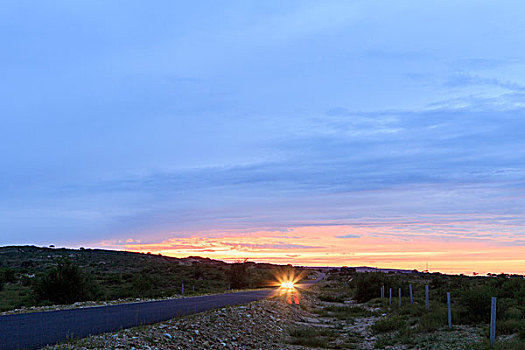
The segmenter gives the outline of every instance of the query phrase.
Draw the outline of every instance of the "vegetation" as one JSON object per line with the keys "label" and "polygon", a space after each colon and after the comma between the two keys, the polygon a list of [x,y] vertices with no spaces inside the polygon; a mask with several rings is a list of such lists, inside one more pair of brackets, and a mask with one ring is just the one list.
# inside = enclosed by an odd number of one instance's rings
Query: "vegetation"
{"label": "vegetation", "polygon": [[228,277],[231,287],[235,289],[239,289],[244,288],[247,284],[247,274],[246,272],[248,267],[246,261],[240,261],[236,262],[231,265],[228,273]]}
{"label": "vegetation", "polygon": [[343,294],[336,295],[330,294],[322,294],[318,296],[321,301],[339,303],[344,303],[344,301],[348,299],[348,296]]}
{"label": "vegetation", "polygon": [[61,258],[57,260],[57,266],[49,270],[34,282],[34,289],[37,301],[46,303],[49,302],[61,304],[66,304],[79,301],[94,300],[100,296],[100,290],[94,279],[89,275],[84,273],[79,267],[75,265],[67,258]]}
{"label": "vegetation", "polygon": [[0,268],[0,290],[2,289],[5,283],[11,283],[15,281],[15,272],[13,269],[7,268]]}
{"label": "vegetation", "polygon": [[316,313],[323,317],[333,317],[340,320],[351,320],[355,317],[367,317],[377,315],[377,313],[369,310],[363,307],[354,305],[350,306],[335,306],[326,306],[319,310],[316,310]]}
{"label": "vegetation", "polygon": [[[352,295],[354,300],[361,303],[362,309],[368,310],[379,307],[377,314],[387,315],[378,318],[370,329],[376,336],[375,348],[380,348],[402,346],[421,349],[488,349],[491,297],[497,297],[496,345],[494,349],[525,349],[525,279],[520,275],[491,274],[487,276],[454,276],[435,273],[386,273],[374,272],[351,274],[332,270],[328,278],[332,284],[321,288],[320,300],[333,302],[337,300],[337,295]],[[331,305],[317,311],[318,315],[344,320],[374,314],[365,312],[358,316],[352,316],[353,310],[344,310],[344,306]],[[448,328],[447,292],[451,293],[452,329]],[[429,311],[425,307],[425,285],[429,285],[430,295]],[[413,303],[409,302],[409,284],[413,288]],[[398,306],[398,292],[401,288],[401,306]],[[380,298],[381,289],[384,285],[385,298]],[[392,304],[389,303],[389,293],[392,289]]]}
{"label": "vegetation", "polygon": [[326,348],[331,340],[337,337],[337,333],[332,330],[328,328],[314,327],[298,326],[300,327],[294,327],[289,329],[289,333],[292,339],[291,339],[290,343],[295,345],[299,345],[313,347],[319,347]]}
{"label": "vegetation", "polygon": [[257,264],[245,261],[237,264],[228,264],[224,262],[200,257],[191,257],[180,259],[159,255],[95,249],[79,249],[43,248],[31,246],[0,247],[0,311],[10,310],[15,308],[91,300],[107,300],[166,297],[181,294],[184,284],[184,295],[192,295],[223,292],[232,289],[265,287],[275,281],[275,272],[280,266],[268,264]]}

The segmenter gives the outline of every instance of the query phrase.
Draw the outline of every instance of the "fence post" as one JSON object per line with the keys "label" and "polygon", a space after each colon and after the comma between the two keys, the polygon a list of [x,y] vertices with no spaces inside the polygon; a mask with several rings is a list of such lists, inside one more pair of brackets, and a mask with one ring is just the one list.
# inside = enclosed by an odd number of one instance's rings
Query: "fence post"
{"label": "fence post", "polygon": [[429,310],[429,286],[427,285],[425,285],[425,290],[426,302],[425,306],[426,310]]}
{"label": "fence post", "polygon": [[192,285],[192,292],[195,292],[195,285]]}
{"label": "fence post", "polygon": [[385,295],[384,290],[384,286],[385,285],[381,286],[380,292],[381,298],[384,298],[385,297],[384,293]]}
{"label": "fence post", "polygon": [[184,283],[181,283],[181,293],[183,296],[184,292]]}
{"label": "fence post", "polygon": [[392,288],[389,288],[389,305],[391,305],[392,297]]}
{"label": "fence post", "polygon": [[451,318],[451,305],[450,296],[450,292],[447,292],[447,296],[448,314],[448,327],[450,328],[452,327]]}
{"label": "fence post", "polygon": [[413,285],[409,284],[409,289],[410,299],[410,303],[413,304],[413,295],[412,286]]}
{"label": "fence post", "polygon": [[491,314],[490,333],[490,346],[493,346],[495,342],[496,324],[496,308],[497,298],[492,296],[491,301]]}
{"label": "fence post", "polygon": [[401,288],[399,288],[398,291],[399,298],[398,302],[398,306],[401,307]]}

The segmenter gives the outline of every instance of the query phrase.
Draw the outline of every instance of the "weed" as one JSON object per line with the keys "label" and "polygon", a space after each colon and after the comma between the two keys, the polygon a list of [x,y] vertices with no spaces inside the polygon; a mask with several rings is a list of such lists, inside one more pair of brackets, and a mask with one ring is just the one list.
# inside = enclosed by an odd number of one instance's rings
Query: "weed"
{"label": "weed", "polygon": [[386,317],[378,320],[371,326],[371,330],[376,334],[389,332],[400,329],[406,326],[406,321],[397,315],[392,317]]}
{"label": "weed", "polygon": [[322,294],[317,298],[322,301],[327,302],[344,303],[345,300],[349,298],[344,295],[340,295],[326,294]]}
{"label": "weed", "polygon": [[337,337],[337,332],[331,329],[322,327],[302,327],[293,327],[289,329],[289,333],[292,338],[290,344],[307,346],[316,347],[327,347],[328,342]]}
{"label": "weed", "polygon": [[488,340],[484,340],[484,341],[473,345],[471,349],[480,350],[525,350],[525,341],[518,339],[510,339],[512,340],[498,341],[491,347]]}
{"label": "weed", "polygon": [[443,327],[447,324],[447,308],[435,308],[424,314],[419,318],[419,322],[417,324],[417,330],[420,332],[431,332],[439,329]]}
{"label": "weed", "polygon": [[380,349],[384,348],[387,346],[391,346],[395,344],[396,342],[393,336],[389,334],[387,335],[382,335],[378,336],[374,345],[375,348]]}

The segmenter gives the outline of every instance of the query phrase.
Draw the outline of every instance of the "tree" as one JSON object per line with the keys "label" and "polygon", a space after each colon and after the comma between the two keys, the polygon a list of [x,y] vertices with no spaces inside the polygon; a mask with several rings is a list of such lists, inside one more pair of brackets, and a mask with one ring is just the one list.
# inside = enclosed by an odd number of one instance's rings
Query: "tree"
{"label": "tree", "polygon": [[231,264],[228,276],[231,288],[235,289],[239,289],[244,287],[247,283],[247,258],[243,261],[236,261],[235,263]]}
{"label": "tree", "polygon": [[76,265],[66,258],[59,258],[57,261],[57,266],[46,272],[44,275],[37,279],[33,288],[38,301],[49,301],[61,304],[66,304],[80,301],[93,300],[100,296],[100,290],[98,286],[91,276],[85,273]]}
{"label": "tree", "polygon": [[15,271],[13,269],[7,268],[0,268],[0,290],[2,289],[4,284],[7,283],[11,283],[16,281]]}

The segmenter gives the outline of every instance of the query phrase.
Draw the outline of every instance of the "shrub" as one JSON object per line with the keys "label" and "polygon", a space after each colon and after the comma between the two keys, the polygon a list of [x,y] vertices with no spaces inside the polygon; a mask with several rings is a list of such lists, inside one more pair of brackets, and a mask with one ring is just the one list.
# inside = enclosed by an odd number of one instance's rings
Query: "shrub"
{"label": "shrub", "polygon": [[[149,273],[145,270],[144,270],[139,273],[133,276],[132,283],[132,295],[143,297],[158,297],[162,295],[162,290],[158,287],[160,287],[160,279],[158,275],[159,274]],[[181,291],[181,286],[177,285],[179,294]]]}
{"label": "shrub", "polygon": [[340,320],[349,320],[347,321],[353,320],[354,317],[366,317],[378,315],[378,312],[371,311],[365,308],[358,306],[327,306],[320,310],[316,311],[316,313],[323,317],[334,317]]}
{"label": "shrub", "polygon": [[16,279],[14,270],[9,268],[0,268],[0,290],[2,290],[4,284],[7,283],[14,282]]}
{"label": "shrub", "polygon": [[100,290],[94,280],[88,275],[82,272],[79,267],[75,265],[69,260],[65,258],[61,258],[57,260],[57,266],[44,274],[41,278],[37,279],[33,288],[38,301],[49,301],[57,303],[64,304],[95,299],[100,296]]}
{"label": "shrub", "polygon": [[446,325],[448,321],[447,310],[446,308],[438,308],[432,310],[429,312],[425,313],[419,318],[417,326],[418,331],[423,332],[431,332],[439,329]]}
{"label": "shrub", "polygon": [[381,286],[385,284],[387,277],[385,274],[381,273],[361,273],[354,276],[355,292],[355,297],[356,301],[360,303],[368,301],[372,299],[380,296],[380,290]]}
{"label": "shrub", "polygon": [[519,332],[521,327],[522,327],[522,323],[520,320],[514,319],[508,319],[504,320],[497,320],[496,325],[496,329],[498,334],[502,334],[506,335],[513,334]]}
{"label": "shrub", "polygon": [[485,286],[476,286],[467,290],[463,290],[460,294],[458,303],[461,310],[458,315],[461,321],[465,323],[489,322],[490,320],[491,297],[495,294],[491,287]]}
{"label": "shrub", "polygon": [[395,338],[393,335],[389,334],[387,335],[381,335],[377,337],[375,343],[374,342],[374,347],[377,349],[382,349],[386,347],[387,346],[391,346],[396,344]]}
{"label": "shrub", "polygon": [[312,327],[294,327],[289,329],[289,333],[292,338],[290,342],[291,344],[298,345],[313,347],[319,347],[323,348],[327,347],[327,343],[333,338],[337,337],[337,333],[333,330],[328,328],[320,327],[316,328]]}
{"label": "shrub", "polygon": [[520,339],[524,339],[525,341],[525,320],[521,320],[519,330],[518,328],[517,334]]}
{"label": "shrub", "polygon": [[319,300],[327,302],[344,303],[345,299],[346,301],[345,295],[340,295],[326,294],[323,294],[319,295]]}
{"label": "shrub", "polygon": [[[525,293],[525,280],[516,278],[512,278],[506,279],[501,283],[501,286],[497,296],[500,298],[508,298],[515,299],[519,300],[521,295],[522,297]],[[497,283],[496,281],[492,283]]]}
{"label": "shrub", "polygon": [[390,317],[380,319],[374,323],[371,327],[371,329],[375,334],[384,333],[392,331],[401,329],[406,326],[406,321],[402,319],[402,318],[398,316]]}
{"label": "shrub", "polygon": [[234,289],[240,289],[246,286],[248,278],[247,273],[247,267],[246,260],[243,262],[237,262],[230,265],[228,276],[230,287]]}
{"label": "shrub", "polygon": [[0,284],[7,283],[11,283],[15,281],[16,279],[14,270],[10,268],[0,268]]}

